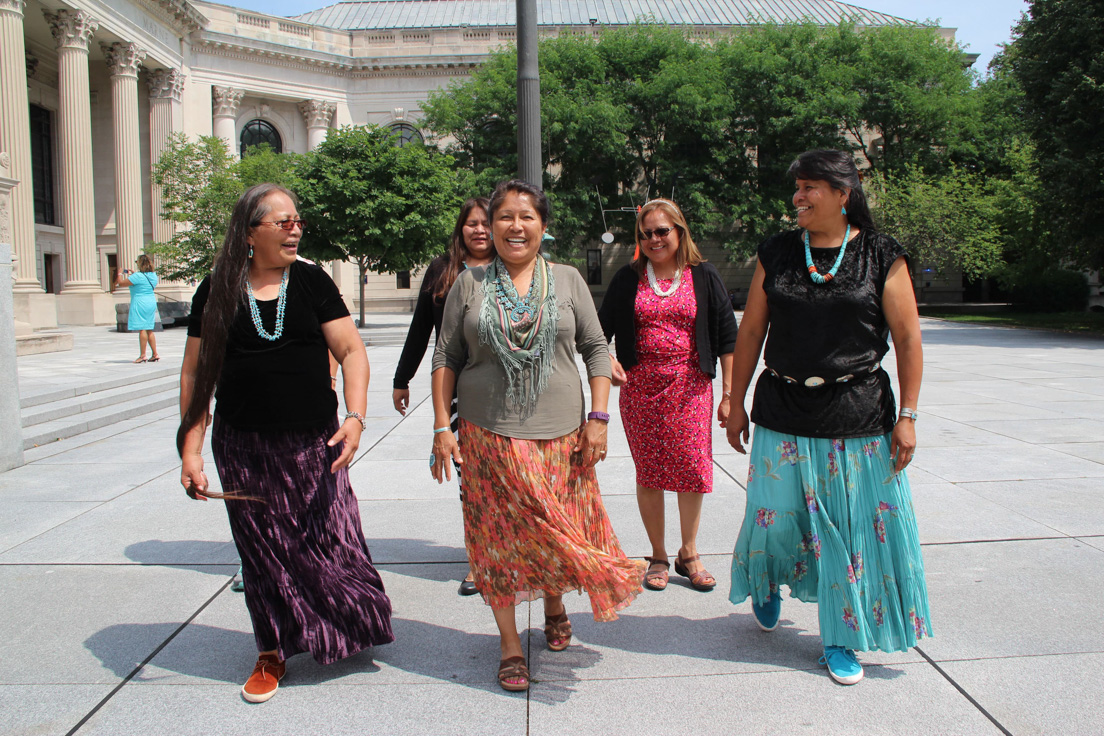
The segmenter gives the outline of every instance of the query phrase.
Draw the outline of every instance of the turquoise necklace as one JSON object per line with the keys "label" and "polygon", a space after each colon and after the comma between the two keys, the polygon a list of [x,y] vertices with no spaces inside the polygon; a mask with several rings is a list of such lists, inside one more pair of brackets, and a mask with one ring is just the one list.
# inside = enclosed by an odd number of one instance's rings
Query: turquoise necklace
{"label": "turquoise necklace", "polygon": [[505,267],[500,264],[496,286],[496,295],[499,302],[509,315],[511,322],[518,323],[526,319],[531,319],[533,314],[532,302],[537,282],[535,271],[525,298],[519,296]]}
{"label": "turquoise necklace", "polygon": [[850,231],[850,224],[848,223],[840,250],[838,256],[830,270],[827,274],[820,274],[813,263],[811,250],[809,233],[807,229],[804,234],[804,244],[807,269],[814,283],[820,284],[824,284],[832,280],[835,276],[843,259],[849,239]]}
{"label": "turquoise necklace", "polygon": [[277,314],[274,332],[270,334],[264,329],[259,310],[250,281],[246,279],[246,287],[252,320],[260,337],[266,340],[275,341],[281,337],[283,331],[287,292],[288,274],[289,268],[284,268],[277,303]]}

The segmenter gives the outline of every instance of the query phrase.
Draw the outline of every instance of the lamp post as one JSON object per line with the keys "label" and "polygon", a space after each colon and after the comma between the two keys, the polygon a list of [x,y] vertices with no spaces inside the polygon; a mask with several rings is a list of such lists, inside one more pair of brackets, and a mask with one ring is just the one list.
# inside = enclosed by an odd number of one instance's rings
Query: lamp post
{"label": "lamp post", "polygon": [[539,188],[543,188],[540,140],[541,125],[540,120],[540,91],[538,57],[538,45],[536,0],[516,0],[518,56],[517,98],[518,120],[518,172],[521,179]]}

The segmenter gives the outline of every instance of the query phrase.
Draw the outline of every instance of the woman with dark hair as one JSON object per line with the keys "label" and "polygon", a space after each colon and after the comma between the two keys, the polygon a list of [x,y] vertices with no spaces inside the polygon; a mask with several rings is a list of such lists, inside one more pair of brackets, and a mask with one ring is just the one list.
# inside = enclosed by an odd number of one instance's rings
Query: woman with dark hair
{"label": "woman with dark hair", "polygon": [[[415,374],[426,351],[431,333],[440,335],[445,299],[457,277],[463,270],[488,264],[494,256],[487,213],[488,199],[480,197],[468,199],[462,206],[451,237],[447,253],[434,259],[426,270],[412,320],[394,375],[393,402],[396,410],[404,417],[409,404],[409,382]],[[459,595],[468,596],[478,592],[469,571],[459,588]],[[457,431],[456,400],[453,396],[451,429]]]}
{"label": "woman with dark hair", "polygon": [[[742,454],[749,436],[749,418],[742,403],[765,342],[765,367],[756,384],[750,421],[755,423],[744,520],[733,555],[731,601],[738,604],[751,595],[756,622],[766,632],[778,627],[783,583],[795,599],[817,603],[825,663],[832,678],[843,685],[856,684],[864,675],[854,651],[902,651],[931,633],[926,585],[910,488],[905,470],[914,456],[916,411],[923,367],[920,326],[906,251],[895,239],[874,230],[857,169],[848,154],[828,149],[803,153],[788,169],[797,184],[793,200],[798,228],[762,242],[736,346],[728,440]],[[895,350],[902,408],[897,411],[888,373],[881,367],[891,334]]]}
{"label": "woman with dark hair", "polygon": [[606,339],[616,337],[616,357],[613,362],[614,383],[624,383],[618,402],[636,471],[638,506],[652,549],[644,585],[653,591],[667,588],[669,563],[665,543],[665,490],[677,493],[682,543],[675,557],[675,572],[686,577],[695,590],[712,591],[717,580],[703,567],[696,544],[704,494],[711,493],[713,474],[711,420],[713,413],[713,381],[719,359],[722,376],[722,396],[715,413],[722,427],[728,418],[732,360],[737,331],[731,303],[718,271],[701,257],[680,207],[668,199],[652,199],[639,210],[636,228],[637,256],[613,276],[599,313]]}
{"label": "woman with dark hair", "polygon": [[[289,656],[309,650],[318,662],[328,664],[371,646],[392,641],[390,602],[369,554],[347,470],[364,428],[369,367],[364,346],[334,283],[322,269],[295,257],[306,224],[299,218],[293,193],[275,184],[261,184],[246,191],[238,200],[211,275],[201,282],[194,297],[181,375],[181,422],[176,441],[183,462],[181,482],[190,498],[225,498],[231,529],[242,563],[246,598],[260,655],[241,696],[249,702],[266,702],[275,692]],[[224,493],[211,493],[201,457],[212,393],[216,400],[210,445]],[[342,423],[337,420],[338,401],[330,380],[328,352],[341,364],[346,412]]]}
{"label": "woman with dark hair", "polygon": [[133,363],[147,363],[146,354],[147,343],[152,351],[148,362],[158,362],[160,358],[156,347],[155,330],[158,314],[155,291],[159,278],[154,272],[153,260],[146,254],[140,254],[136,262],[139,271],[121,270],[117,273],[116,286],[128,286],[130,293],[130,301],[128,313],[128,331],[139,331],[140,355]]}
{"label": "woman with dark hair", "polygon": [[[434,356],[432,381],[435,428],[430,470],[439,482],[451,475],[450,461],[462,464],[464,476],[463,508],[467,549],[477,588],[492,609],[501,638],[498,681],[507,691],[527,691],[530,677],[515,620],[516,603],[545,598],[545,634],[549,650],[567,649],[573,632],[561,597],[569,590],[587,590],[596,621],[609,621],[639,593],[643,564],[625,558],[602,503],[593,466],[606,455],[610,358],[588,288],[576,268],[548,263],[539,253],[550,215],[545,193],[525,182],[516,180],[499,184],[490,200],[489,211],[496,257],[489,265],[464,271],[447,297],[441,331]],[[583,387],[575,361],[576,350],[584,358],[591,391],[590,413],[585,416]],[[457,394],[460,422],[459,441],[450,429],[449,398]]]}

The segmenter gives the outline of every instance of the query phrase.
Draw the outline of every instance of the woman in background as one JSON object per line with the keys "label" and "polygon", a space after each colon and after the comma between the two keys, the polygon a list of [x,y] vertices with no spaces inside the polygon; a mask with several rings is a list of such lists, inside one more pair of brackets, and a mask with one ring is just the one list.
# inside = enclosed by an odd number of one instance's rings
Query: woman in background
{"label": "woman in background", "polygon": [[152,354],[147,362],[157,362],[160,358],[156,346],[155,330],[158,314],[155,291],[154,290],[159,282],[158,276],[154,272],[152,259],[147,254],[140,254],[136,262],[138,273],[128,270],[120,270],[117,275],[116,286],[129,286],[130,300],[128,315],[128,331],[139,331],[140,356],[133,363],[146,363],[146,349],[148,344]]}

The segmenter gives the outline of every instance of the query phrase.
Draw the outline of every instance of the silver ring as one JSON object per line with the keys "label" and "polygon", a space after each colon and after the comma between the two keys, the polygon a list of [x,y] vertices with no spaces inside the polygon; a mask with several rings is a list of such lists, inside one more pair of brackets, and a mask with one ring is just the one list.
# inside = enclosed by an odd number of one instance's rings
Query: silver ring
{"label": "silver ring", "polygon": [[436,462],[436,457],[435,453],[431,453],[430,457],[429,458],[429,468],[433,468]]}

